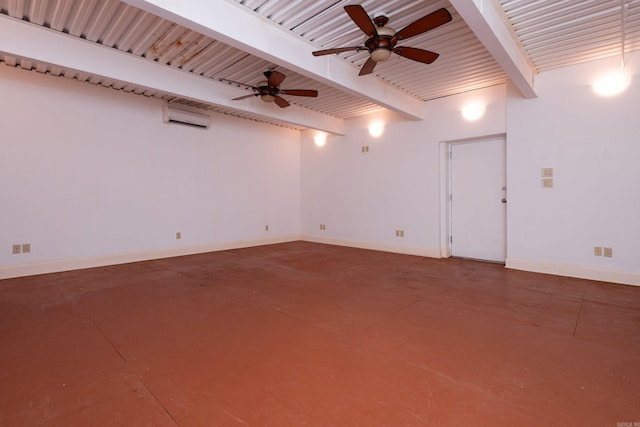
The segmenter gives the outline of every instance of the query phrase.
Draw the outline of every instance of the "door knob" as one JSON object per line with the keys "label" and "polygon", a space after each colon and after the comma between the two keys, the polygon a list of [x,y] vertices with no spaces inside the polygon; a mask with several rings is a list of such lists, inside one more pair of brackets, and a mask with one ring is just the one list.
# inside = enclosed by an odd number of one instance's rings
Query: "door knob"
{"label": "door knob", "polygon": [[504,204],[508,203],[507,202],[507,199],[506,198],[502,198],[501,202]]}

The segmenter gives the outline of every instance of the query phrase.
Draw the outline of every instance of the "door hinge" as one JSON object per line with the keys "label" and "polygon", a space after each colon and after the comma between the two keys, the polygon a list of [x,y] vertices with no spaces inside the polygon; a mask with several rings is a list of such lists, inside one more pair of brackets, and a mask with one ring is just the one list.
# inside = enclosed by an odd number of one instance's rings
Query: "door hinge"
{"label": "door hinge", "polygon": [[452,193],[450,193],[449,196],[449,201],[452,201]]}
{"label": "door hinge", "polygon": [[452,243],[452,236],[450,236],[450,243]]}

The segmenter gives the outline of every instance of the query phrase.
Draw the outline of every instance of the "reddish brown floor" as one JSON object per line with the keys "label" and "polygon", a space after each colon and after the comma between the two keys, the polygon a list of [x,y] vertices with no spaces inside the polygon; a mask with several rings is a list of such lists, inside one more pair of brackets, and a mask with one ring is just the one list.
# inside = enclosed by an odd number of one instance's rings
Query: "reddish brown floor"
{"label": "reddish brown floor", "polygon": [[500,265],[455,259],[439,260],[301,242],[283,244],[0,281],[0,426],[368,426],[613,426],[640,424],[640,288],[507,270]]}

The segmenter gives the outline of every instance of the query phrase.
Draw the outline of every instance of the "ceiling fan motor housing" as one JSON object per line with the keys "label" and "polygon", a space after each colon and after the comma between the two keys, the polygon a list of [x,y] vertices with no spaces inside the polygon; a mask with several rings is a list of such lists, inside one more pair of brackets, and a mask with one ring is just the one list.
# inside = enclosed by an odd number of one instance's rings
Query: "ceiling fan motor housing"
{"label": "ceiling fan motor housing", "polygon": [[265,102],[273,102],[279,91],[279,88],[271,86],[269,86],[268,81],[260,81],[256,87],[261,100]]}

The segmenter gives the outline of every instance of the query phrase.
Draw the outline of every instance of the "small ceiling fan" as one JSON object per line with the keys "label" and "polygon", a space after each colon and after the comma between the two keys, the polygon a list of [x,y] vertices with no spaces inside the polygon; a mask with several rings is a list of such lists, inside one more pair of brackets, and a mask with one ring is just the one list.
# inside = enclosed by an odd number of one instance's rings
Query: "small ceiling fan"
{"label": "small ceiling fan", "polygon": [[318,90],[288,89],[279,89],[286,76],[278,71],[268,70],[263,73],[267,80],[260,82],[255,86],[222,78],[218,80],[228,83],[246,87],[252,89],[255,93],[235,98],[232,100],[241,100],[255,96],[259,96],[263,102],[273,102],[282,108],[288,107],[290,103],[279,95],[288,95],[310,97],[318,97]]}
{"label": "small ceiling fan", "polygon": [[452,20],[451,14],[444,7],[421,18],[398,31],[386,26],[389,19],[385,15],[377,16],[372,21],[363,7],[359,5],[348,5],[343,8],[353,21],[367,36],[363,46],[341,47],[311,52],[315,56],[319,56],[338,53],[367,50],[370,56],[359,72],[360,76],[370,74],[378,63],[386,60],[390,57],[392,52],[409,59],[419,62],[429,64],[436,60],[440,54],[417,48],[401,46],[395,46],[398,42],[423,33],[440,26]]}

